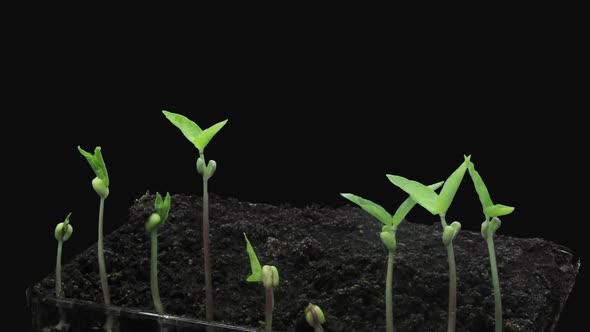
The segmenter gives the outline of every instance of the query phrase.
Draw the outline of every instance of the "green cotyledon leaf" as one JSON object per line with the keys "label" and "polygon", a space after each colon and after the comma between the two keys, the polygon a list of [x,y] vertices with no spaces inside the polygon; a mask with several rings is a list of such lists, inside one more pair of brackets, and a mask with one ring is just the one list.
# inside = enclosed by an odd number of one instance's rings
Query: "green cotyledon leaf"
{"label": "green cotyledon leaf", "polygon": [[162,112],[171,123],[181,130],[184,136],[192,143],[193,143],[197,136],[202,133],[203,130],[194,122],[186,117],[180,114],[169,112],[164,110]]}
{"label": "green cotyledon leaf", "polygon": [[407,179],[401,176],[388,174],[387,177],[393,184],[397,186],[404,191],[409,194],[412,199],[432,214],[434,215],[438,213],[438,204],[439,196],[435,193],[433,189],[420,183],[416,181]]}
{"label": "green cotyledon leaf", "polygon": [[482,205],[482,209],[484,209],[493,205],[494,205],[489,193],[488,189],[478,171],[476,170],[473,162],[469,161],[468,170],[473,183],[477,193],[480,201]]}
{"label": "green cotyledon leaf", "polygon": [[[410,211],[417,203],[409,196],[398,208],[392,217],[393,223],[395,229],[404,219]],[[444,181],[442,181],[437,183],[429,185],[428,187],[435,190],[441,187]]]}
{"label": "green cotyledon leaf", "polygon": [[507,215],[513,212],[515,208],[513,207],[500,204],[497,204],[484,208],[484,213],[487,219],[488,218],[498,217],[502,216]]}
{"label": "green cotyledon leaf", "polygon": [[245,233],[244,234],[244,235],[246,242],[247,247],[246,248],[249,257],[251,269],[251,275],[247,277],[247,281],[250,282],[258,282],[262,281],[262,268],[260,263],[253,248],[248,239]]}
{"label": "green cotyledon leaf", "polygon": [[462,164],[450,175],[446,181],[439,195],[438,210],[438,214],[444,215],[450,206],[453,200],[466,171],[469,163],[470,156],[466,156]]}
{"label": "green cotyledon leaf", "polygon": [[213,137],[224,127],[228,120],[227,119],[218,123],[217,123],[206,129],[195,138],[192,142],[197,147],[200,152],[203,152],[205,148]]}
{"label": "green cotyledon leaf", "polygon": [[340,193],[343,197],[354,203],[373,216],[379,220],[384,224],[390,226],[392,225],[392,217],[383,207],[378,204],[366,199],[356,195],[348,193]]}

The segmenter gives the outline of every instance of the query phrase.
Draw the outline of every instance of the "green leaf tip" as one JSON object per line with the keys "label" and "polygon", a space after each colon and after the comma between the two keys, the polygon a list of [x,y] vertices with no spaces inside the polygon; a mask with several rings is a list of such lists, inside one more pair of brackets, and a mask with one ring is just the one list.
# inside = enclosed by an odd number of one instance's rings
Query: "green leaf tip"
{"label": "green leaf tip", "polygon": [[488,190],[480,174],[475,168],[474,164],[471,161],[468,170],[482,206],[483,212],[487,219],[491,218],[496,217],[507,215],[513,212],[515,208],[513,207],[500,204],[494,204],[491,198]]}
{"label": "green leaf tip", "polygon": [[470,163],[470,156],[464,156],[464,160],[461,164],[448,178],[445,182],[439,196],[438,208],[439,214],[444,215],[450,206],[455,196],[459,186]]}
{"label": "green leaf tip", "polygon": [[262,281],[262,268],[260,263],[252,246],[245,233],[243,232],[246,243],[246,249],[249,257],[251,269],[251,275],[247,277],[247,282],[258,282]]}
{"label": "green leaf tip", "polygon": [[[432,188],[424,185],[418,182],[413,180],[407,179],[401,176],[386,174],[387,178],[395,185],[407,193],[417,203],[434,215],[439,213],[438,206],[439,197]],[[438,185],[438,183],[434,185]]]}
{"label": "green leaf tip", "polygon": [[393,222],[392,216],[380,205],[371,201],[350,193],[341,193],[341,196],[345,198],[354,203],[360,207],[365,211],[382,222],[383,224],[391,226]]}
{"label": "green leaf tip", "polygon": [[78,149],[81,155],[85,157],[98,178],[103,181],[104,185],[108,187],[110,183],[109,182],[108,172],[101,152],[101,147],[97,146],[94,151],[94,155],[86,151],[79,146],[78,145]]}
{"label": "green leaf tip", "polygon": [[179,128],[185,137],[198,149],[200,153],[203,153],[205,148],[211,140],[227,122],[228,120],[221,121],[204,130],[201,129],[195,122],[180,114],[170,112],[163,110],[162,112],[169,121],[178,128]]}
{"label": "green leaf tip", "polygon": [[71,236],[73,232],[73,228],[70,224],[70,220],[69,220],[72,214],[71,211],[67,216],[64,221],[60,223],[56,226],[54,231],[54,235],[57,241],[62,241],[64,242],[68,240]]}
{"label": "green leaf tip", "polygon": [[161,217],[161,224],[163,225],[166,221],[168,217],[171,201],[170,193],[168,191],[166,194],[165,198],[162,198],[161,193],[157,192],[154,206],[157,214]]}
{"label": "green leaf tip", "polygon": [[[398,208],[394,214],[392,218],[394,227],[398,228],[397,227],[404,219],[411,210],[416,204],[416,201],[409,196]],[[437,190],[439,188],[443,185],[444,181],[442,181],[437,183],[429,185],[428,187],[433,190]]]}
{"label": "green leaf tip", "polygon": [[486,218],[490,218],[504,216],[510,214],[516,209],[513,207],[500,204],[496,204],[491,206],[484,208],[484,213],[486,217]]}

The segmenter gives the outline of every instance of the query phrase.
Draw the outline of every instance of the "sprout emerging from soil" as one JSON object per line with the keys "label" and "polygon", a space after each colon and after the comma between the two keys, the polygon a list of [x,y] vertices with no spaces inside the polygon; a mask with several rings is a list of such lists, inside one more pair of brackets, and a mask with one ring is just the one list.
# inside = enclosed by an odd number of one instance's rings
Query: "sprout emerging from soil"
{"label": "sprout emerging from soil", "polygon": [[[62,251],[63,243],[68,240],[71,236],[73,232],[73,228],[70,224],[69,219],[72,213],[69,213],[64,221],[57,225],[54,232],[55,238],[58,242],[56,263],[55,290],[57,298],[65,298],[62,286],[62,267],[61,269]],[[54,328],[60,331],[63,330],[67,330],[68,326],[66,322],[65,312],[59,306],[60,321]]]}
{"label": "sprout emerging from soil", "polygon": [[[381,206],[371,201],[349,193],[342,193],[343,197],[356,204],[364,210],[382,222],[384,225],[380,234],[381,239],[388,251],[388,261],[386,281],[386,332],[394,332],[393,305],[392,292],[393,286],[393,272],[394,256],[397,248],[396,237],[396,232],[398,227],[412,208],[415,206],[416,202],[410,197],[405,200],[398,208],[393,216]],[[444,182],[440,182],[429,186],[432,190],[438,189]]]}
{"label": "sprout emerging from soil", "polygon": [[158,229],[167,221],[171,200],[170,195],[168,192],[164,200],[160,194],[161,193],[156,193],[155,208],[156,212],[151,215],[146,225],[146,230],[150,233],[151,243],[151,253],[150,262],[151,266],[150,271],[150,281],[152,297],[155,309],[158,314],[164,314],[164,309],[160,297],[158,283],[158,262],[157,258],[158,252]]}
{"label": "sprout emerging from soil", "polygon": [[261,266],[254,250],[245,233],[244,234],[247,246],[246,249],[249,256],[251,268],[251,275],[247,277],[247,282],[262,282],[265,289],[265,328],[268,332],[272,330],[272,317],[274,306],[274,296],[273,289],[277,288],[279,283],[279,274],[277,268],[271,265],[267,265]]}
{"label": "sprout emerging from soil", "polygon": [[319,306],[309,303],[304,312],[305,314],[305,318],[307,322],[310,326],[314,328],[314,332],[324,332],[324,328],[320,325],[326,322],[325,316],[323,312]]}
{"label": "sprout emerging from soil", "polygon": [[448,225],[446,221],[446,213],[452,202],[467,169],[470,157],[466,156],[464,161],[448,178],[445,182],[440,194],[435,193],[433,189],[418,182],[395,175],[387,175],[388,179],[395,185],[409,194],[411,198],[433,215],[439,214],[443,232],[442,240],[447,250],[449,269],[449,295],[448,318],[448,332],[454,332],[456,324],[456,270],[453,246],[452,242],[461,229],[461,225],[457,220]]}
{"label": "sprout emerging from soil", "polygon": [[168,120],[178,128],[180,129],[183,134],[199,151],[199,158],[197,159],[196,166],[198,173],[202,175],[203,179],[203,221],[202,228],[205,277],[206,299],[206,317],[208,321],[212,321],[214,317],[214,308],[211,261],[210,254],[209,223],[208,181],[213,175],[216,169],[216,163],[213,159],[207,163],[205,158],[204,151],[210,141],[227,122],[227,120],[218,123],[204,130],[203,130],[194,122],[182,115],[166,111],[162,111]]}
{"label": "sprout emerging from soil", "polygon": [[[98,240],[97,247],[100,279],[105,305],[110,306],[111,304],[110,293],[108,284],[104,254],[103,231],[104,207],[104,202],[109,194],[109,179],[107,170],[101,152],[101,147],[96,147],[93,155],[78,146],[79,151],[87,160],[94,172],[96,176],[92,181],[92,186],[100,198],[98,222]],[[108,312],[104,329],[108,331],[113,329],[114,317]]]}
{"label": "sprout emerging from soil", "polygon": [[493,236],[502,223],[498,217],[510,214],[514,211],[514,207],[507,206],[500,204],[494,204],[491,199],[489,192],[479,173],[475,168],[473,163],[466,159],[469,173],[479,197],[482,206],[485,219],[481,226],[481,234],[487,244],[488,249],[494,294],[495,306],[495,332],[501,332],[503,328],[501,296],[494,244]]}

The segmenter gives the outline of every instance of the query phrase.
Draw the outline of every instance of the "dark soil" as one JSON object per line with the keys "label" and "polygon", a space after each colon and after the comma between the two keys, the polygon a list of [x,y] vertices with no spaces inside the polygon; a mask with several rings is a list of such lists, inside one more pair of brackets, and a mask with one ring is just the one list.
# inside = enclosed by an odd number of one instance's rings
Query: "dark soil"
{"label": "dark soil", "polygon": [[[264,318],[264,294],[262,285],[245,282],[250,270],[243,233],[247,234],[262,264],[276,265],[280,273],[280,285],[275,294],[274,329],[278,331],[311,331],[301,319],[304,308],[310,302],[320,305],[327,315],[326,331],[383,331],[385,323],[384,300],[387,253],[379,237],[381,223],[356,207],[333,208],[316,206],[301,208],[248,203],[212,196],[210,208],[216,319],[230,324],[257,327]],[[577,265],[572,264],[572,256],[566,248],[537,238],[525,239],[496,235],[496,249],[504,309],[505,331],[552,331],[576,277]],[[442,243],[439,223],[429,226],[404,222],[397,233],[398,249],[395,259],[394,278],[394,315],[396,331],[446,331],[448,287],[446,252]],[[174,195],[169,220],[159,233],[159,281],[162,300],[168,313],[189,316],[202,319],[205,315],[201,243],[201,197]],[[107,267],[113,305],[152,310],[149,280],[149,238],[144,225],[153,208],[154,196],[145,194],[130,210],[129,223],[107,237],[105,242]],[[454,242],[458,274],[458,296],[457,331],[494,331],[494,306],[487,248],[479,233],[462,231]],[[67,297],[102,303],[95,245],[64,266],[64,289]],[[41,295],[54,293],[54,276],[49,276],[34,288]]]}

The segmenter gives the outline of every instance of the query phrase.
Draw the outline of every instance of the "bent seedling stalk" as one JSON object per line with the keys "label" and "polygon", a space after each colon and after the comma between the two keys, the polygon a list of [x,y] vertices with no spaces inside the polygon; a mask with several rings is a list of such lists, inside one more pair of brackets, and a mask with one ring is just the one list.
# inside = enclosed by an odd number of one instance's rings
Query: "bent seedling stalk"
{"label": "bent seedling stalk", "polygon": [[[62,269],[61,265],[62,257],[62,251],[63,243],[68,240],[71,236],[73,232],[73,228],[70,224],[69,218],[70,220],[71,213],[69,213],[64,221],[65,222],[58,223],[54,231],[55,238],[58,242],[56,262],[55,290],[57,298],[61,299],[65,298],[62,286]],[[69,324],[67,324],[65,312],[64,312],[62,307],[58,307],[60,318],[59,323],[55,327],[56,330],[61,331],[67,331],[69,327]]]}
{"label": "bent seedling stalk", "polygon": [[[78,146],[78,150],[86,159],[95,173],[96,177],[92,181],[93,188],[100,198],[98,222],[98,238],[97,247],[99,270],[101,286],[103,294],[104,302],[107,307],[111,306],[110,292],[108,284],[105,260],[104,255],[103,227],[104,219],[104,203],[109,194],[109,179],[107,170],[101,152],[101,147],[96,147],[93,155]],[[106,313],[107,318],[104,327],[105,331],[112,331],[115,327],[114,316],[109,312]]]}
{"label": "bent seedling stalk", "polygon": [[468,170],[482,206],[485,219],[481,226],[481,233],[483,238],[486,242],[488,250],[494,295],[495,309],[495,332],[502,332],[503,327],[502,308],[500,286],[495,252],[494,243],[494,235],[501,225],[501,221],[498,217],[510,214],[514,211],[514,207],[493,203],[488,190],[479,173],[472,162],[468,161]]}

